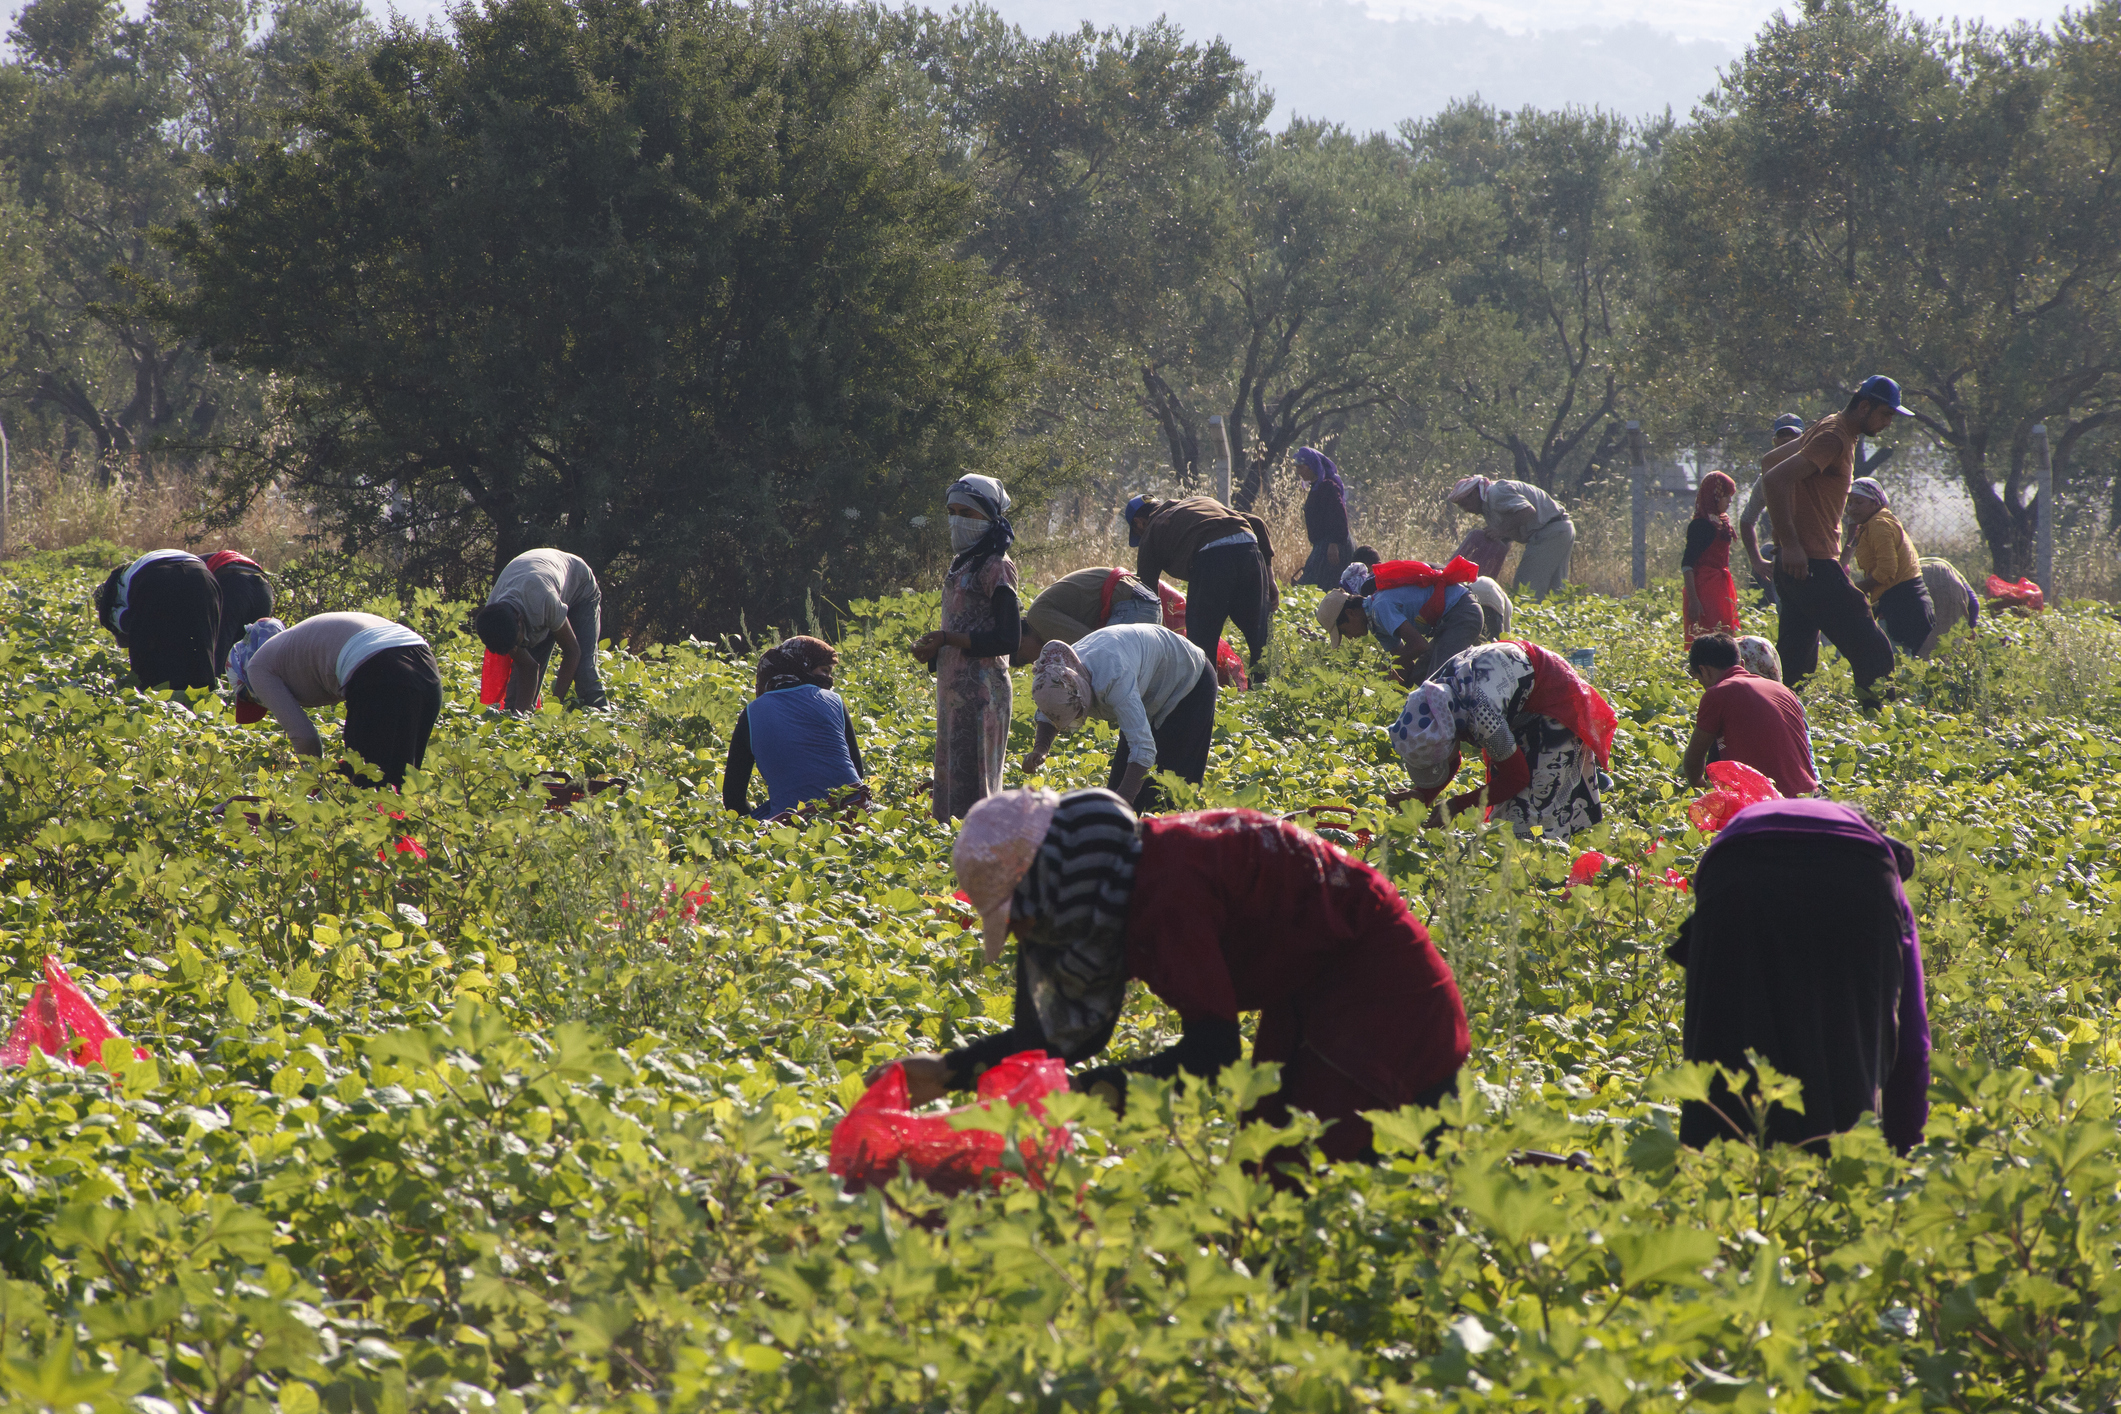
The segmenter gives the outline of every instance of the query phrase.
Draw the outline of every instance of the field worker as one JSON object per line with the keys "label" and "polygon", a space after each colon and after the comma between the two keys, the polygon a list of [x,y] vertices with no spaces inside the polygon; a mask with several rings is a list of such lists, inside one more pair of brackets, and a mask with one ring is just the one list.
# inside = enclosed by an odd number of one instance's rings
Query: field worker
{"label": "field worker", "polygon": [[1394,678],[1406,687],[1425,681],[1441,663],[1484,640],[1488,620],[1483,603],[1471,592],[1478,568],[1461,557],[1440,568],[1417,561],[1391,561],[1377,567],[1364,582],[1367,592],[1359,595],[1337,587],[1323,596],[1315,615],[1337,649],[1345,635],[1356,637],[1371,633],[1397,657]]}
{"label": "field worker", "polygon": [[1318,1147],[1332,1161],[1375,1158],[1366,1110],[1432,1105],[1451,1092],[1470,1045],[1464,1008],[1449,969],[1391,881],[1310,832],[1265,814],[1237,808],[1140,819],[1109,792],[1010,790],[985,802],[966,820],[953,850],[957,881],[980,914],[987,960],[998,962],[1012,930],[1017,938],[1015,1005],[1012,1027],[945,1054],[904,1060],[912,1105],[973,1087],[982,1071],[1015,1052],[1040,1048],[1077,1066],[1106,1050],[1131,981],[1139,981],[1181,1018],[1180,1042],[1154,1055],[1076,1073],[1070,1087],[1123,1105],[1129,1075],[1213,1077],[1242,1054],[1240,1014],[1258,1012],[1252,1060],[1281,1065],[1281,1087],[1253,1116],[1277,1123],[1297,1109],[1331,1122]]}
{"label": "field worker", "polygon": [[[1687,968],[1682,1055],[1746,1072],[1748,1050],[1802,1083],[1803,1114],[1778,1106],[1768,1117],[1768,1138],[1826,1151],[1825,1136],[1850,1129],[1866,1111],[1879,1114],[1886,1139],[1903,1154],[1922,1140],[1928,1109],[1930,1038],[1919,937],[1902,882],[1913,871],[1914,853],[1853,808],[1823,800],[1788,800],[1757,803],[1740,812],[1705,852],[1693,881],[1694,912],[1668,954]],[[1718,1080],[1709,1101],[1683,1104],[1679,1138],[1690,1146],[1754,1133],[1746,1107]]]}
{"label": "field worker", "polygon": [[98,620],[127,652],[134,676],[141,690],[161,688],[214,690],[220,678],[214,659],[222,609],[218,584],[202,559],[180,550],[168,549],[149,552],[122,569],[114,570],[93,594]]}
{"label": "field worker", "polygon": [[1345,484],[1334,460],[1312,446],[1298,449],[1293,458],[1298,477],[1308,487],[1302,507],[1311,552],[1295,583],[1329,589],[1337,583],[1342,568],[1350,561],[1354,547],[1350,529]]}
{"label": "field worker", "polygon": [[1162,791],[1144,785],[1151,769],[1167,770],[1196,785],[1204,777],[1214,726],[1218,679],[1209,661],[1193,643],[1160,625],[1115,625],[1089,634],[1074,645],[1048,641],[1034,669],[1033,696],[1037,709],[1035,743],[1022,764],[1027,775],[1041,767],[1057,734],[1074,732],[1088,716],[1115,724],[1119,735],[1106,786],[1132,807],[1146,811],[1162,805]]}
{"label": "field worker", "polygon": [[274,608],[274,595],[270,579],[255,561],[235,551],[224,550],[205,556],[204,563],[216,582],[221,606],[214,652],[214,662],[217,675],[225,670],[230,650],[242,637],[250,624],[271,616]]}
{"label": "field worker", "polygon": [[1045,642],[1051,640],[1072,644],[1097,629],[1120,623],[1157,624],[1163,620],[1164,607],[1157,592],[1123,568],[1094,566],[1064,575],[1039,594],[1025,611],[1018,643],[1011,666],[1023,666],[1035,662]]}
{"label": "field worker", "polygon": [[1930,639],[1937,616],[1912,540],[1890,510],[1886,493],[1876,479],[1865,477],[1852,481],[1846,510],[1856,532],[1846,553],[1858,569],[1854,584],[1869,597],[1873,613],[1893,643],[1909,654],[1919,654]]}
{"label": "field worker", "polygon": [[[730,811],[769,820],[809,802],[827,800],[850,788],[860,789],[863,779],[861,757],[851,716],[842,698],[833,689],[837,650],[814,636],[789,637],[760,657],[755,674],[755,696],[740,715],[728,748],[723,781],[723,802]],[[765,781],[768,800],[754,811],[748,804],[749,779],[755,764]]]}
{"label": "field worker", "polygon": [[[322,742],[305,709],[345,702],[343,742],[392,788],[402,787],[406,768],[420,765],[443,701],[440,677],[434,652],[415,631],[369,613],[339,612],[316,615],[288,629],[272,618],[255,622],[231,652],[230,675],[238,693],[237,721],[256,721],[269,711],[284,728],[297,755],[322,757]],[[360,782],[364,774],[342,763],[341,771]]]}
{"label": "field worker", "polygon": [[1735,534],[1728,511],[1736,490],[1734,479],[1719,470],[1703,476],[1686,536],[1682,561],[1684,634],[1689,645],[1702,634],[1717,632],[1736,634],[1740,626],[1737,590],[1728,560]]}
{"label": "field worker", "polygon": [[1208,496],[1159,501],[1136,495],[1125,508],[1131,545],[1138,547],[1137,578],[1153,591],[1164,573],[1188,583],[1187,638],[1212,661],[1226,622],[1234,622],[1246,639],[1252,681],[1262,681],[1259,662],[1267,646],[1280,593],[1271,573],[1274,552],[1267,526],[1259,516],[1235,511]]}
{"label": "field worker", "polygon": [[1457,773],[1463,746],[1485,753],[1487,777],[1484,786],[1453,798],[1431,818],[1457,814],[1486,803],[1488,819],[1509,822],[1521,837],[1537,825],[1548,839],[1564,839],[1603,820],[1598,771],[1608,764],[1618,716],[1603,697],[1558,656],[1534,644],[1511,641],[1478,646],[1456,655],[1411,694],[1387,734],[1409,773],[1413,791],[1387,796],[1395,804],[1411,797],[1430,805]]}
{"label": "field worker", "polygon": [[1801,417],[1793,413],[1784,413],[1777,417],[1772,427],[1770,452],[1761,459],[1762,477],[1756,480],[1746,500],[1738,526],[1746,557],[1758,587],[1763,591],[1763,604],[1774,605],[1774,567],[1757,538],[1757,523],[1767,510],[1767,503],[1763,491],[1765,469],[1776,453],[1802,435],[1805,425]]}
{"label": "field worker", "polygon": [[1756,676],[1778,684],[1782,682],[1781,663],[1774,646],[1769,640],[1757,635],[1746,635],[1737,639],[1737,646],[1741,660],[1747,671]]}
{"label": "field worker", "polygon": [[1816,669],[1821,632],[1849,661],[1860,700],[1873,698],[1873,683],[1893,671],[1893,647],[1873,618],[1867,598],[1851,582],[1840,564],[1841,524],[1853,475],[1856,441],[1885,429],[1896,415],[1910,415],[1900,404],[1900,389],[1893,379],[1879,375],[1864,380],[1844,411],[1827,415],[1764,460],[1763,493],[1779,547],[1775,581],[1779,612],[1778,649],[1788,683],[1793,689]]}
{"label": "field worker", "polygon": [[1919,559],[1922,577],[1931,599],[1934,612],[1932,631],[1920,650],[1919,656],[1929,657],[1948,633],[1962,624],[1971,630],[1978,624],[1981,608],[1980,599],[1972,587],[1946,559],[1924,556]]}
{"label": "field worker", "polygon": [[1496,539],[1523,545],[1511,586],[1512,593],[1528,592],[1538,599],[1560,588],[1567,580],[1576,532],[1568,513],[1545,491],[1531,483],[1474,476],[1459,480],[1448,498],[1449,504],[1485,518],[1486,533]]}
{"label": "field worker", "polygon": [[503,709],[527,712],[536,701],[542,677],[557,643],[562,660],[552,682],[555,698],[563,698],[569,683],[574,686],[578,707],[600,708],[606,704],[596,658],[600,630],[601,592],[593,571],[581,557],[550,548],[526,551],[509,562],[497,577],[488,600],[474,617],[474,629],[490,653],[514,659]]}
{"label": "field worker", "polygon": [[[1493,641],[1507,634],[1512,626],[1514,607],[1510,597],[1497,580],[1484,573],[1470,582],[1469,592],[1481,605],[1484,623],[1480,641]],[[1366,546],[1357,548],[1356,561],[1343,570],[1338,587],[1354,596],[1365,596],[1375,591],[1375,569],[1379,562],[1375,551]],[[1454,559],[1471,557],[1458,554]]]}
{"label": "field worker", "polygon": [[1819,788],[1805,711],[1799,699],[1782,684],[1753,674],[1742,665],[1738,643],[1726,634],[1698,637],[1689,648],[1689,674],[1704,688],[1691,738],[1682,760],[1686,779],[1697,788],[1706,784],[1705,767],[1710,760],[1735,760],[1760,771],[1787,798],[1814,796]]}
{"label": "field worker", "polygon": [[923,634],[910,648],[915,659],[931,665],[936,675],[937,724],[932,813],[938,822],[962,817],[976,802],[1001,788],[1013,699],[1008,665],[1018,646],[1022,620],[1017,596],[1018,570],[1008,551],[1015,536],[1005,514],[1011,499],[998,479],[970,474],[952,483],[945,496],[953,557],[942,584],[942,628]]}

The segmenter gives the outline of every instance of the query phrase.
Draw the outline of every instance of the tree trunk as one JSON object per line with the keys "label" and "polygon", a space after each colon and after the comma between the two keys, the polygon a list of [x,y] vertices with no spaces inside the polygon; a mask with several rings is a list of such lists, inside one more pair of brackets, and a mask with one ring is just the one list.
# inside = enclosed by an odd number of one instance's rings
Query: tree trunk
{"label": "tree trunk", "polygon": [[[1961,447],[1958,454],[1962,482],[1974,504],[1977,520],[1996,574],[2012,581],[2031,573],[2036,509],[2026,505],[2014,505],[1992,484],[1982,452],[1969,447]],[[2016,488],[2007,482],[2005,490],[2015,498]]]}

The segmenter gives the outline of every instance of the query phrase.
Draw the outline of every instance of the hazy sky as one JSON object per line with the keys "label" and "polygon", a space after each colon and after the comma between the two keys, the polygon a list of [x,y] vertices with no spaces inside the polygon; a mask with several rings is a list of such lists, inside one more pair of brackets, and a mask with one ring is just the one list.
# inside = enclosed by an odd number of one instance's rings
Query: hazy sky
{"label": "hazy sky", "polygon": [[[1083,22],[1131,27],[1167,15],[1191,37],[1224,36],[1275,93],[1277,120],[1296,114],[1341,122],[1358,129],[1389,129],[1402,119],[1430,115],[1455,98],[1475,93],[1500,107],[1594,105],[1633,116],[1670,109],[1682,119],[1780,4],[1755,0],[1696,0],[1682,7],[1665,0],[1169,0],[990,0],[1003,15],[1029,30],[1045,32]],[[2052,20],[2064,7],[2060,0],[1959,0],[1958,14],[1999,23]],[[415,20],[442,16],[447,0],[397,0],[397,9]],[[391,0],[366,0],[381,15]],[[22,0],[2,0],[11,17]],[[940,10],[950,0],[926,0]],[[145,0],[126,0],[136,12]]]}

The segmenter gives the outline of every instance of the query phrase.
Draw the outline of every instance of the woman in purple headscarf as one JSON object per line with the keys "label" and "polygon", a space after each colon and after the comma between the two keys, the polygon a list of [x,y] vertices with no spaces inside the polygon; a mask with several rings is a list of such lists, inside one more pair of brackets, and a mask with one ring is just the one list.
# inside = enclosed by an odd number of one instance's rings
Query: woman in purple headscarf
{"label": "woman in purple headscarf", "polygon": [[[1927,1117],[1930,1039],[1919,937],[1902,881],[1914,870],[1914,852],[1852,807],[1818,799],[1766,801],[1741,810],[1704,855],[1693,882],[1696,909],[1668,954],[1687,968],[1683,1057],[1746,1073],[1749,1049],[1802,1084],[1803,1114],[1776,1105],[1766,1119],[1767,1138],[1825,1152],[1830,1135],[1852,1128],[1864,1112],[1878,1113],[1886,1139],[1904,1153],[1922,1140]],[[1690,1146],[1754,1133],[1750,1106],[1718,1080],[1706,1101],[1683,1105],[1679,1138]]]}
{"label": "woman in purple headscarf", "polygon": [[1317,448],[1303,447],[1293,455],[1298,474],[1308,488],[1302,511],[1312,551],[1296,583],[1328,589],[1337,587],[1343,566],[1351,561],[1353,549],[1344,482],[1335,462]]}

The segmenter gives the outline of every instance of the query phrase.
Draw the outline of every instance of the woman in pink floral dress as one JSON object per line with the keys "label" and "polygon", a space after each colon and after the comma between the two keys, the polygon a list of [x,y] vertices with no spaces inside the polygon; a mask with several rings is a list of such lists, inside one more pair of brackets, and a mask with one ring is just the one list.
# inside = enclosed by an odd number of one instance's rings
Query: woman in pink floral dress
{"label": "woman in pink floral dress", "polygon": [[933,666],[937,681],[937,729],[933,813],[938,822],[963,817],[977,801],[1000,790],[1012,709],[1008,656],[1016,650],[1021,629],[1017,568],[1007,554],[1014,535],[1005,514],[1010,498],[997,479],[971,474],[953,483],[946,496],[954,557],[942,588],[942,628],[923,635],[911,646],[914,657]]}

